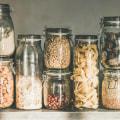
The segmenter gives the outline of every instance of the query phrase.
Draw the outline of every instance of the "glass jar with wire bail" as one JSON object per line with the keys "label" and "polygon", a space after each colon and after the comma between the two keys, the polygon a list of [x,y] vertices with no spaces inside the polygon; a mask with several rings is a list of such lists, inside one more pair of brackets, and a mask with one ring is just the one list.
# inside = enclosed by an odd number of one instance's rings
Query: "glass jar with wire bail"
{"label": "glass jar with wire bail", "polygon": [[72,53],[71,49],[72,45],[71,32],[72,31],[67,28],[46,28],[45,33],[46,39],[44,45],[44,63],[46,67],[46,68],[51,69],[63,69],[70,68],[72,63],[72,58],[71,60]]}
{"label": "glass jar with wire bail", "polygon": [[120,70],[109,70],[105,69],[103,72],[104,78],[102,82],[102,103],[105,108],[114,109],[120,109]]}
{"label": "glass jar with wire bail", "polygon": [[101,19],[101,36],[100,34],[101,44],[100,59],[101,63],[103,66],[104,67],[110,69],[120,69],[120,16],[115,16],[117,17],[105,17]]}
{"label": "glass jar with wire bail", "polygon": [[71,101],[70,100],[71,97],[70,92],[70,73],[67,73],[63,71],[59,70],[57,71],[48,71],[44,72],[43,76],[44,86],[43,84],[44,92],[43,90],[44,98],[44,106],[49,109],[63,109],[69,106]]}
{"label": "glass jar with wire bail", "polygon": [[0,57],[11,57],[15,51],[15,47],[14,34],[14,28],[12,20],[10,14],[10,6],[7,4],[0,4]]}
{"label": "glass jar with wire bail", "polygon": [[74,100],[74,104],[76,108],[91,108],[95,109],[98,108],[99,102],[99,73],[98,56],[98,39],[96,35],[76,35],[75,38],[74,57],[73,55],[73,69],[74,87],[74,96],[75,96]]}
{"label": "glass jar with wire bail", "polygon": [[23,38],[18,48],[17,47],[16,58],[16,107],[20,109],[38,109],[42,108],[42,83],[41,79],[42,70],[41,72],[42,67],[39,65],[42,65],[42,60],[38,58],[42,57],[42,52],[37,48],[36,43],[40,48],[40,36],[38,35],[26,35],[24,40]]}
{"label": "glass jar with wire bail", "polygon": [[2,108],[6,108],[11,106],[13,104],[14,100],[14,77],[13,75],[15,72],[13,68],[13,61],[10,59],[4,59],[0,60],[0,109]]}

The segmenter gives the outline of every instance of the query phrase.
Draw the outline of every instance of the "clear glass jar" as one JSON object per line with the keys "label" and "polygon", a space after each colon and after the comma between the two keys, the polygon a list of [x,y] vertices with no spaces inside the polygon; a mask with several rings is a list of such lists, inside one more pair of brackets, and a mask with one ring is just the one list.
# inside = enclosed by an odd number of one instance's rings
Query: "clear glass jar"
{"label": "clear glass jar", "polygon": [[74,69],[73,69],[74,87],[74,93],[75,97],[74,104],[76,108],[94,108],[94,109],[98,108],[99,102],[99,76],[98,59],[98,39],[96,35],[76,35],[75,38],[75,43],[74,52],[73,63]]}
{"label": "clear glass jar", "polygon": [[102,82],[102,103],[104,107],[112,109],[120,109],[120,70],[105,70],[103,71],[104,77],[104,78]]}
{"label": "clear glass jar", "polygon": [[14,72],[13,68],[13,64],[12,60],[9,60],[5,59],[7,60],[3,60],[1,61],[0,59],[0,108],[5,108],[9,107],[13,104],[14,100],[14,83],[13,70]]}
{"label": "clear glass jar", "polygon": [[[42,52],[39,54],[38,48],[36,47],[35,43],[39,41],[39,44],[41,42],[37,39],[35,39],[41,36],[33,35],[27,35],[25,40],[21,41],[16,53],[16,107],[20,109],[38,109],[42,108],[42,83],[41,79],[42,79],[41,75],[42,71],[41,72],[42,67],[39,65],[42,65],[42,60],[38,58],[42,56],[39,55],[42,55]],[[41,47],[40,44],[37,45],[40,47]]]}
{"label": "clear glass jar", "polygon": [[43,86],[44,90],[43,92],[44,96],[44,106],[49,109],[63,109],[69,106],[70,102],[71,95],[70,94],[70,73],[66,73],[59,70],[57,71],[50,71],[44,72],[43,76],[44,84]]}
{"label": "clear glass jar", "polygon": [[103,67],[111,69],[120,69],[120,17],[104,17],[103,19],[102,17],[101,28],[102,29],[100,38],[101,40],[101,48],[100,57],[101,63],[103,66]]}
{"label": "clear glass jar", "polygon": [[71,34],[71,30],[70,30],[67,28],[46,28],[45,32],[46,38],[44,45],[44,61],[46,68],[51,69],[65,69],[70,67],[72,61],[71,60],[71,56],[72,54],[71,49],[72,45]]}
{"label": "clear glass jar", "polygon": [[8,4],[0,4],[0,57],[8,57],[12,56],[15,50],[15,46],[14,35],[14,28],[12,20],[10,14],[10,8]]}

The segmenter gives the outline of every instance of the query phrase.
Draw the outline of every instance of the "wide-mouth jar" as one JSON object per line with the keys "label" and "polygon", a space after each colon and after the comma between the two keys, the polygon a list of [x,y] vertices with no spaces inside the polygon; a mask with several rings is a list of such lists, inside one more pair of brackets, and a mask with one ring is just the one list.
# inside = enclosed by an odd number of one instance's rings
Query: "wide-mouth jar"
{"label": "wide-mouth jar", "polygon": [[44,98],[44,106],[49,109],[63,109],[69,106],[71,98],[70,91],[71,87],[70,89],[70,73],[64,73],[60,71],[46,71],[48,72],[44,72],[43,77],[44,84],[43,86],[44,92],[43,90]]}
{"label": "wide-mouth jar", "polygon": [[71,50],[72,45],[71,34],[71,30],[67,28],[46,28],[45,32],[45,36],[44,51],[44,63],[46,68],[51,69],[64,69],[68,68],[69,69],[72,63],[71,57],[72,55],[72,48]]}
{"label": "wide-mouth jar", "polygon": [[100,43],[101,41],[100,46],[101,46],[100,49],[101,47],[100,54],[100,59],[101,63],[103,66],[104,67],[110,69],[120,69],[120,16],[115,16],[111,17],[105,17],[101,19],[101,28]]}
{"label": "wide-mouth jar", "polygon": [[103,72],[104,78],[102,82],[102,103],[105,108],[114,109],[120,109],[120,70],[109,70],[105,69]]}

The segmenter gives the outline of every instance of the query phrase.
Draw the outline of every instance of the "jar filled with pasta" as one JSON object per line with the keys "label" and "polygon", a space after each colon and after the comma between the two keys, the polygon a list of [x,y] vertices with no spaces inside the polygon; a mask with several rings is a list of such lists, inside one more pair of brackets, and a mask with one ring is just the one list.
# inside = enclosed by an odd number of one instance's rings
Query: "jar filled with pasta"
{"label": "jar filled with pasta", "polygon": [[27,35],[26,34],[25,39],[22,39],[19,46],[18,46],[16,54],[16,107],[20,109],[38,109],[42,108],[42,80],[41,82],[42,76],[42,70],[41,72],[42,66],[42,59],[38,59],[41,57],[42,57],[42,52],[38,50],[37,46],[36,45],[36,41],[38,45],[40,48],[40,36],[38,35]]}
{"label": "jar filled with pasta", "polygon": [[116,109],[120,109],[120,70],[105,70],[103,71],[104,77],[104,78],[102,82],[102,103],[105,108]]}
{"label": "jar filled with pasta", "polygon": [[13,64],[12,60],[8,59],[4,60],[2,58],[2,62],[0,59],[0,108],[5,108],[9,107],[13,104],[14,100],[14,79],[13,72],[14,74]]}
{"label": "jar filled with pasta", "polygon": [[106,17],[102,18],[101,23],[101,33],[100,37],[101,41],[101,48],[100,57],[101,63],[103,66],[104,67],[110,69],[120,69],[120,17],[118,16],[114,17]]}
{"label": "jar filled with pasta", "polygon": [[7,4],[0,4],[0,57],[11,57],[15,51],[15,47],[14,34],[14,28],[12,20],[10,14],[10,6]]}
{"label": "jar filled with pasta", "polygon": [[95,109],[98,108],[99,104],[99,76],[98,59],[98,39],[96,35],[76,35],[75,38],[75,45],[74,52],[73,63],[74,69],[73,69],[74,87],[74,94],[75,98],[74,100],[74,104],[76,108],[91,108]]}
{"label": "jar filled with pasta", "polygon": [[70,30],[67,28],[46,28],[45,33],[46,38],[44,39],[46,39],[44,45],[44,63],[46,67],[46,68],[51,69],[64,69],[69,68],[72,63],[71,58],[72,53],[71,50],[72,45],[71,34],[71,30]]}
{"label": "jar filled with pasta", "polygon": [[70,102],[70,97],[71,99],[70,92],[70,73],[67,73],[60,70],[56,71],[48,71],[44,72],[43,77],[44,83],[43,87],[44,89],[43,94],[44,92],[44,106],[49,109],[63,109],[69,106]]}

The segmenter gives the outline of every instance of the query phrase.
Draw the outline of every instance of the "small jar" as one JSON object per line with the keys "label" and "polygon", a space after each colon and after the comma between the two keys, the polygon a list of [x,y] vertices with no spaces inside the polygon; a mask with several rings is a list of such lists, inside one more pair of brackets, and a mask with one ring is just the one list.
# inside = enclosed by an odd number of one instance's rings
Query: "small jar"
{"label": "small jar", "polygon": [[120,17],[118,16],[114,17],[106,17],[102,18],[101,25],[101,33],[100,37],[101,41],[101,48],[100,57],[101,63],[103,66],[104,67],[110,69],[120,69]]}
{"label": "small jar", "polygon": [[44,83],[43,87],[44,87],[43,95],[44,93],[44,106],[49,109],[63,109],[69,106],[70,102],[70,97],[71,99],[70,92],[70,73],[66,73],[59,70],[60,71],[50,71],[44,72],[43,77]]}
{"label": "small jar", "polygon": [[102,84],[102,103],[105,108],[114,109],[120,109],[120,70],[105,70],[103,71],[104,77]]}
{"label": "small jar", "polygon": [[76,108],[91,108],[95,109],[98,108],[99,104],[99,76],[98,59],[98,39],[96,35],[76,35],[75,38],[75,44],[73,60],[73,64],[74,68],[73,70],[74,86],[74,93],[75,97],[74,104]]}
{"label": "small jar", "polygon": [[8,59],[1,61],[0,62],[0,108],[5,108],[9,107],[13,104],[14,100],[14,83],[13,70],[14,72],[13,68],[13,64],[12,60],[6,60]]}
{"label": "small jar", "polygon": [[71,59],[72,52],[71,51],[72,44],[71,35],[71,30],[70,30],[67,28],[47,28],[45,31],[46,39],[44,45],[44,63],[46,67],[46,68],[51,69],[64,69],[69,68],[72,62]]}
{"label": "small jar", "polygon": [[42,52],[39,50],[42,50],[37,48],[40,47],[41,47],[40,37],[39,35],[27,35],[26,34],[25,39],[26,40],[22,39],[18,48],[17,47],[16,58],[16,107],[20,109],[38,109],[42,108],[42,80],[41,82],[42,76],[41,77],[42,73]]}
{"label": "small jar", "polygon": [[0,57],[11,57],[13,54],[15,50],[15,46],[14,35],[14,28],[12,20],[10,14],[10,6],[7,4],[0,4]]}

